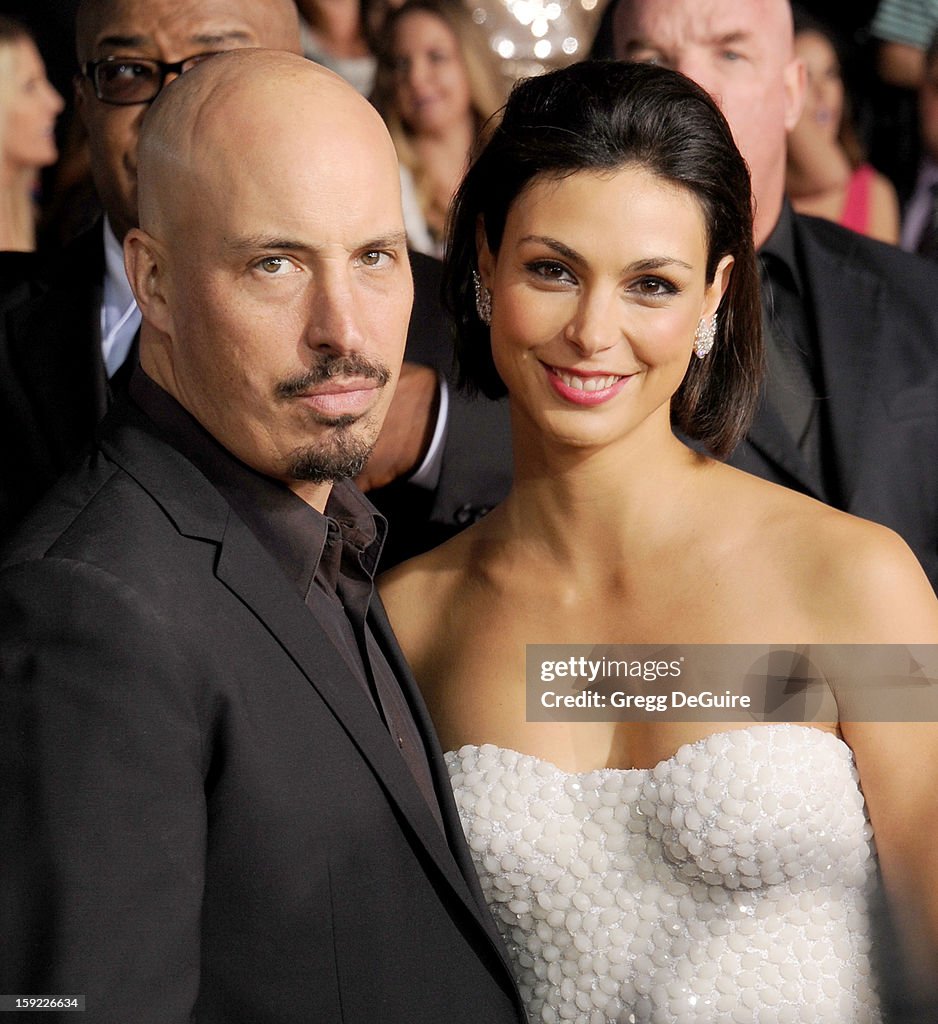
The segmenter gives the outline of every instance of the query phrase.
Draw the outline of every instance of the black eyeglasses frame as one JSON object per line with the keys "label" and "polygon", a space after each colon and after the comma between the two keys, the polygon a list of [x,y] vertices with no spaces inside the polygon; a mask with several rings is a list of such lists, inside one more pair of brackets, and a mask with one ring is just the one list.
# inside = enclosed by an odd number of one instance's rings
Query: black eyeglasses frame
{"label": "black eyeglasses frame", "polygon": [[[210,51],[189,56],[177,62],[166,62],[155,58],[122,56],[111,56],[86,62],[81,68],[81,75],[91,82],[96,98],[103,103],[115,106],[131,106],[148,104],[153,102],[165,86],[167,76],[171,74],[182,75],[207,58],[217,55],[218,51]],[[103,95],[99,77],[99,68],[120,64],[142,64],[155,67],[159,72],[158,86],[152,96],[146,99],[116,100]]]}

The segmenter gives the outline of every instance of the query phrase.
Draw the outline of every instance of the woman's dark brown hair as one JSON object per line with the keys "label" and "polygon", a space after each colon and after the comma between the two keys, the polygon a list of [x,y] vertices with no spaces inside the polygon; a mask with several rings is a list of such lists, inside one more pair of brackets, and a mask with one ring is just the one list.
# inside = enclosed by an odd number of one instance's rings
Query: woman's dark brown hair
{"label": "woman's dark brown hair", "polygon": [[735,258],[730,281],[719,308],[716,344],[704,360],[694,358],[670,406],[674,426],[721,458],[728,455],[746,432],[758,397],[763,360],[759,279],[753,247],[749,173],[723,116],[705,91],[681,74],[655,65],[607,61],[586,61],[540,76],[523,80],[513,88],[499,124],[474,159],[455,198],[450,217],[447,261],[444,276],[444,300],[455,322],[462,383],[493,398],[506,394],[492,358],[489,332],[476,313],[471,274],[477,267],[476,232],[481,223],[489,248],[497,255],[511,203],[536,179],[560,178],[582,171],[610,171],[635,165],[694,194],[705,218],[708,245],[707,280],[712,281],[718,263],[726,254]]}

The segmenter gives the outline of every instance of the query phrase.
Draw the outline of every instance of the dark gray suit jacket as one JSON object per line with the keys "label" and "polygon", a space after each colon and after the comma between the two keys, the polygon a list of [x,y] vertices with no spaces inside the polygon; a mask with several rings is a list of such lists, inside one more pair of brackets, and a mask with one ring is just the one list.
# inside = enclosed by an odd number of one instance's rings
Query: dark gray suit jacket
{"label": "dark gray suit jacket", "polygon": [[0,992],[87,995],[87,1024],[333,1024],[519,1023],[523,1014],[464,842],[446,772],[425,711],[377,598],[370,621],[427,744],[446,829],[443,834],[385,728],[340,655],[271,557],[209,482],[136,409],[120,405],[106,419],[98,448],[54,487],[10,544],[0,568],[0,818],[4,823],[0,886],[3,927]]}

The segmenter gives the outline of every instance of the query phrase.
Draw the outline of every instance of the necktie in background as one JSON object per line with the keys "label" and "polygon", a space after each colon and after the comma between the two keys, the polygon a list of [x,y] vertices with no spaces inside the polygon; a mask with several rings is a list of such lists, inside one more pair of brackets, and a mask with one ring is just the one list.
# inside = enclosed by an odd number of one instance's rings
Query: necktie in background
{"label": "necktie in background", "polygon": [[766,370],[769,400],[781,419],[810,472],[819,495],[824,493],[824,482],[819,401],[810,354],[804,350],[786,331],[782,320],[777,313],[772,284],[767,268],[767,259],[764,255],[760,260],[760,271],[762,290],[763,327],[766,355]]}

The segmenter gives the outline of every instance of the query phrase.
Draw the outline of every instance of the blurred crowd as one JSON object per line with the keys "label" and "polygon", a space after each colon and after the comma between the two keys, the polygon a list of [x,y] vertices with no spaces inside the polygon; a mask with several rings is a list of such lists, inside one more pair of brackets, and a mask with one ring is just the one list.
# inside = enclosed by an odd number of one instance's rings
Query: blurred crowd
{"label": "blurred crowd", "polygon": [[[373,0],[297,0],[305,56],[334,70],[375,103],[390,127],[399,154],[410,248],[439,258],[447,207],[463,172],[471,147],[517,78],[571,63],[587,56],[613,56],[607,0]],[[916,0],[869,0],[849,6],[818,0],[795,5],[797,54],[805,61],[809,85],[804,115],[790,138],[788,193],[796,211],[828,218],[860,232],[913,251],[929,248],[933,185],[938,181],[938,4]],[[0,20],[0,142],[4,165],[0,203],[1,250],[57,249],[99,216],[82,124],[74,110],[74,13],[78,2],[19,2]]]}

